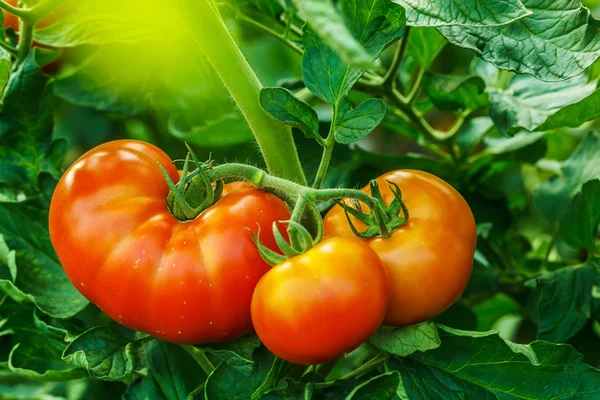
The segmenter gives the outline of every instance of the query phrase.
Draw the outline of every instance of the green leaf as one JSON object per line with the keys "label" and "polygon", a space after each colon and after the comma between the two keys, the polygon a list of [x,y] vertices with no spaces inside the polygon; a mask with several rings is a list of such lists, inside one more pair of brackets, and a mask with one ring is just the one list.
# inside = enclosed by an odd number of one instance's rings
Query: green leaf
{"label": "green leaf", "polygon": [[251,0],[254,5],[259,9],[271,17],[275,17],[277,16],[286,10],[285,0]]}
{"label": "green leaf", "polygon": [[266,390],[263,384],[268,377],[272,377],[271,372],[274,367],[274,363],[278,362],[274,355],[262,347],[254,352],[252,373],[248,375],[224,362],[219,365],[210,375],[206,383],[205,390],[205,395],[207,399],[219,398],[224,400],[229,399],[251,399],[256,390],[262,387],[261,392]]}
{"label": "green leaf", "polygon": [[61,358],[68,363],[84,369],[88,372],[90,376],[96,379],[111,381],[131,381],[134,377],[134,370],[136,366],[135,351],[136,343],[127,340],[110,328],[106,326],[98,326],[89,329],[78,337],[67,346]]}
{"label": "green leaf", "polygon": [[415,353],[407,358],[388,361],[388,369],[400,372],[409,399],[430,399],[434,398],[455,399],[463,398],[482,399],[543,399],[558,398],[567,394],[573,398],[594,398],[600,395],[600,389],[597,384],[600,372],[584,363],[581,356],[569,345],[556,345],[541,341],[534,342],[529,345],[522,345],[503,340],[494,332],[474,332],[460,331],[440,326],[440,337],[443,344],[436,349],[422,353]]}
{"label": "green leaf", "polygon": [[582,187],[581,191],[573,200],[561,220],[560,227],[560,233],[562,238],[571,246],[577,248],[586,248],[588,252],[593,253],[597,236],[598,226],[600,223],[600,180],[596,179],[585,183]]}
{"label": "green leaf", "polygon": [[225,343],[219,343],[213,344],[209,347],[204,348],[205,351],[217,357],[222,361],[244,374],[248,376],[252,373],[254,362],[252,361],[254,351],[261,346],[261,342],[255,334],[250,334]]}
{"label": "green leaf", "polygon": [[273,117],[281,122],[299,129],[304,133],[307,138],[319,138],[319,122],[317,114],[311,106],[302,100],[297,98],[293,93],[286,89],[282,88],[263,88],[260,94],[260,101],[261,107]]}
{"label": "green leaf", "polygon": [[420,324],[397,328],[382,327],[376,333],[371,336],[370,341],[373,345],[379,349],[401,357],[405,357],[418,351],[422,352],[437,348],[441,343],[435,323],[429,322]]}
{"label": "green leaf", "polygon": [[87,45],[101,45],[113,43],[134,44],[144,41],[160,39],[164,35],[182,34],[169,30],[170,23],[154,24],[147,24],[151,20],[177,21],[178,17],[173,7],[166,4],[160,7],[150,7],[142,0],[132,0],[125,3],[115,0],[105,0],[101,3],[88,0],[83,0],[70,12],[48,27],[34,31],[34,40],[45,45],[60,48]]}
{"label": "green leaf", "polygon": [[464,25],[470,27],[487,27],[507,24],[531,14],[519,0],[486,0],[454,1],[436,0],[424,2],[419,0],[395,0],[406,9],[408,26],[447,26]]}
{"label": "green leaf", "polygon": [[0,279],[0,289],[17,302],[33,303],[43,312],[49,315],[60,318],[68,318],[76,314],[88,305],[88,301],[82,296],[77,291],[69,281],[56,257],[49,238],[47,223],[47,203],[32,200],[21,203],[0,203],[0,233],[3,237],[9,249],[15,251],[15,257],[18,271],[16,280]]}
{"label": "green leaf", "polygon": [[408,54],[415,58],[423,69],[428,70],[435,59],[448,43],[445,38],[438,33],[436,29],[427,27],[415,27],[410,30],[408,38],[407,50]]}
{"label": "green leaf", "polygon": [[542,132],[528,133],[530,132],[521,132],[511,137],[501,136],[489,136],[483,139],[487,147],[487,151],[493,154],[497,155],[516,152],[517,150],[525,148],[543,139],[546,133]]}
{"label": "green leaf", "polygon": [[494,325],[501,317],[512,314],[521,314],[521,306],[512,298],[502,293],[497,293],[497,294],[483,302],[475,306],[473,309],[477,317],[477,331],[487,331],[492,329]]}
{"label": "green leaf", "polygon": [[[17,377],[40,381],[65,381],[79,378],[86,375],[85,371],[79,368],[75,368],[61,361],[60,357],[65,347],[65,331],[59,333],[57,328],[43,322],[36,317],[33,306],[16,303],[6,298],[2,303],[1,314],[3,318],[1,336],[5,344],[9,345],[6,349],[8,356],[8,360],[4,367],[9,369],[11,377]],[[51,320],[50,323],[54,324],[57,322]]]}
{"label": "green leaf", "polygon": [[466,123],[462,129],[458,134],[456,138],[456,142],[460,149],[463,156],[469,156],[474,152],[485,136],[494,126],[492,120],[488,117],[478,117],[472,119]]}
{"label": "green leaf", "polygon": [[532,318],[538,325],[538,338],[553,342],[563,342],[572,337],[582,329],[589,319],[592,313],[592,305],[593,301],[592,292],[594,286],[600,284],[600,269],[596,262],[563,268],[551,273],[547,273],[538,278],[527,281],[526,285],[532,289],[527,306]]}
{"label": "green leaf", "polygon": [[580,74],[600,56],[600,37],[598,33],[599,23],[591,17],[589,9],[583,7],[580,0],[523,0],[522,4],[534,14],[517,20],[507,25],[491,26],[484,29],[479,29],[469,26],[448,26],[439,28],[440,33],[452,43],[471,50],[485,60],[501,68],[514,71],[520,74],[530,74],[545,81],[560,81]]}
{"label": "green leaf", "polygon": [[479,76],[468,76],[446,75],[429,73],[426,74],[423,82],[425,91],[437,107],[443,110],[451,110],[464,109],[477,110],[488,105],[488,96],[485,92],[485,82]]}
{"label": "green leaf", "polygon": [[597,160],[600,153],[600,134],[594,132],[590,132],[583,141],[579,147],[568,160],[563,163],[561,167],[561,175],[550,179],[544,182],[537,187],[532,194],[533,202],[546,218],[553,222],[557,222],[561,219],[572,199],[581,189],[584,183],[594,179],[600,179],[600,164]]}
{"label": "green leaf", "polygon": [[[352,65],[361,68],[368,68],[372,65],[373,59],[362,46],[353,34],[346,25],[344,19],[340,14],[331,0],[294,0],[294,3],[312,29],[319,36],[323,43],[335,52],[345,64]],[[346,2],[351,4],[353,0]]]}
{"label": "green leaf", "polygon": [[349,144],[360,140],[364,138],[374,129],[379,125],[385,116],[387,107],[386,102],[380,99],[373,98],[363,102],[353,109],[351,103],[344,101],[339,104],[333,124],[334,133],[336,141],[343,144]]}
{"label": "green leaf", "polygon": [[[364,72],[364,68],[349,66],[307,25],[304,29],[303,37],[305,49],[302,61],[304,80],[309,90],[322,99],[332,104],[336,104],[344,97]],[[383,0],[367,0],[359,3],[358,0],[347,0],[342,3],[342,12],[346,25],[353,28],[352,34],[366,50],[374,61],[388,44],[403,36],[405,28],[405,17],[404,10],[399,5]]]}
{"label": "green leaf", "polygon": [[392,371],[372,378],[358,385],[346,398],[346,400],[360,400],[364,399],[383,400],[409,400],[403,386],[401,376],[397,371]]}
{"label": "green leaf", "polygon": [[12,65],[11,58],[10,54],[4,49],[0,49],[0,93],[2,93],[5,87],[9,80],[10,73]]}
{"label": "green leaf", "polygon": [[145,400],[149,399],[166,400],[184,400],[195,390],[199,382],[206,380],[206,375],[192,357],[179,346],[157,340],[153,340],[143,345],[141,354],[146,360],[148,367],[148,376],[131,385],[123,397],[126,400]]}
{"label": "green leaf", "polygon": [[582,106],[587,104],[587,98],[595,97],[596,82],[588,83],[587,77],[583,75],[560,82],[544,82],[528,75],[516,75],[506,89],[489,89],[490,105],[490,115],[500,132],[512,134],[523,128],[530,131],[541,130],[549,130],[545,127],[557,128],[561,125],[559,121],[565,122],[564,113],[567,109],[571,110],[567,124],[577,126],[586,121],[584,114],[578,111]]}

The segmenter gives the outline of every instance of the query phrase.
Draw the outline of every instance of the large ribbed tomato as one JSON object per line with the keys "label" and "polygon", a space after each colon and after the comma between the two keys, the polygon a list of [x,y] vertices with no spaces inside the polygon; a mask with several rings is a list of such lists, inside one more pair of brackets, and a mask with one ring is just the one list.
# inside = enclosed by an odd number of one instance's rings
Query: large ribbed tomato
{"label": "large ribbed tomato", "polygon": [[199,343],[229,340],[252,330],[250,311],[251,296],[257,282],[270,268],[262,259],[246,228],[256,231],[262,226],[261,242],[269,247],[276,248],[270,229],[274,221],[289,219],[290,215],[284,202],[273,195],[250,187],[235,187],[193,221],[179,222],[168,210],[166,200],[169,189],[158,165],[162,165],[175,182],[180,177],[168,156],[153,145],[133,140],[121,140],[100,145],[84,155],[69,168],[57,185],[50,208],[50,233],[53,245],[68,277],[79,291],[111,317],[125,326],[177,343]]}
{"label": "large ribbed tomato", "polygon": [[[389,203],[394,198],[387,181],[397,184],[401,190],[410,216],[408,224],[398,229],[388,238],[377,237],[367,241],[380,257],[387,269],[391,284],[390,304],[383,324],[395,326],[400,326],[418,323],[433,318],[455,302],[466,287],[471,274],[476,241],[476,228],[474,218],[468,205],[459,193],[446,182],[426,172],[410,170],[399,170],[383,175],[377,179],[385,201]],[[324,218],[324,232],[326,237],[340,236],[354,237],[341,206],[335,206]],[[360,222],[355,221],[356,227],[363,228]],[[367,186],[363,191],[368,192]]]}
{"label": "large ribbed tomato", "polygon": [[289,259],[276,266],[259,281],[252,300],[252,318],[256,332],[266,347],[281,358],[294,363],[308,365],[326,362],[353,350],[372,335],[381,323],[386,311],[390,287],[386,271],[376,253],[366,244],[355,238],[331,238],[323,241],[303,254]]}

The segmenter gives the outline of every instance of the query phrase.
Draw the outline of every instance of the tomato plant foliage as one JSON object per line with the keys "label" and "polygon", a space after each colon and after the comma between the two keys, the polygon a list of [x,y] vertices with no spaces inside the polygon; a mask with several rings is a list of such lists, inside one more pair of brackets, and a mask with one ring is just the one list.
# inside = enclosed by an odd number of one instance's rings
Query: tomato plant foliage
{"label": "tomato plant foliage", "polygon": [[[0,289],[0,397],[20,399],[438,399],[600,399],[600,124],[600,32],[600,2],[593,0],[459,0],[451,1],[381,0],[261,0],[91,1],[30,0],[19,3],[0,1],[6,20],[0,44]],[[256,185],[285,181],[284,188],[304,187],[317,197],[320,187],[344,191],[399,169],[423,170],[444,180],[463,196],[475,217],[477,239],[471,278],[460,299],[431,320],[402,327],[382,326],[356,349],[333,361],[311,366],[293,364],[268,351],[269,344],[280,353],[294,353],[286,339],[293,334],[274,332],[272,315],[287,321],[274,295],[260,323],[266,346],[254,333],[219,343],[175,344],[121,326],[84,298],[68,279],[51,243],[48,225],[50,204],[56,185],[66,169],[87,150],[114,139],[136,139],[155,144],[175,160],[185,158],[186,141],[201,160],[213,158],[208,177],[233,160],[268,170],[269,177],[243,176]],[[442,227],[448,240],[434,251],[439,268],[452,263],[451,251],[470,222],[440,205],[427,211],[443,222],[419,235],[429,245]],[[337,314],[335,328],[304,313],[306,332],[293,330],[294,338],[322,338],[313,349],[339,354],[334,336],[354,328],[344,325],[346,309],[338,314],[317,302],[313,314]],[[445,280],[430,272],[428,292],[413,295],[437,300],[449,289]],[[325,216],[335,195],[313,208]],[[291,292],[295,309],[303,309],[303,294]],[[58,71],[49,76],[43,67],[58,60]],[[407,198],[408,211],[424,209]],[[363,321],[380,320],[383,316],[363,315]],[[332,212],[345,222],[339,204]],[[35,24],[52,13],[52,23]],[[396,293],[398,303],[414,298]],[[89,254],[100,247],[89,239]],[[221,244],[223,253],[236,251]]]}

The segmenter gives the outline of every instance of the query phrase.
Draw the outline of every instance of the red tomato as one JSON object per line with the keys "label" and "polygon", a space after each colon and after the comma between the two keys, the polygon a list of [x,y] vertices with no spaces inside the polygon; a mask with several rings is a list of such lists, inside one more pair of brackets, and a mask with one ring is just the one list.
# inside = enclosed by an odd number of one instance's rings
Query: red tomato
{"label": "red tomato", "polygon": [[135,140],[121,140],[103,144],[86,153],[67,170],[55,190],[50,209],[50,234],[53,245],[68,277],[79,291],[111,317],[126,326],[175,343],[198,343],[224,341],[252,331],[250,304],[255,285],[270,268],[262,259],[246,228],[251,228],[255,233],[262,226],[261,240],[267,246],[277,249],[270,229],[274,221],[289,219],[290,215],[285,203],[272,194],[249,187],[231,191],[191,222],[179,222],[168,210],[166,200],[169,190],[158,165],[162,165],[174,181],[179,181],[178,173],[168,156],[155,146]]}
{"label": "red tomato", "polygon": [[355,238],[333,238],[325,240],[301,255],[289,259],[276,266],[259,281],[252,299],[252,318],[256,332],[267,348],[281,358],[294,363],[306,365],[322,363],[336,358],[354,349],[371,336],[380,325],[385,314],[390,287],[386,271],[379,258],[366,244]]}
{"label": "red tomato", "polygon": [[[408,224],[398,229],[388,238],[378,237],[366,241],[380,257],[387,269],[391,284],[390,302],[384,325],[401,326],[419,323],[430,319],[441,313],[456,301],[466,287],[471,274],[476,241],[476,226],[471,210],[460,194],[446,182],[426,172],[410,170],[399,170],[383,175],[377,179],[385,201],[389,203],[394,198],[387,181],[396,183],[400,188],[410,216]],[[342,236],[347,237],[354,237],[342,208],[336,205],[324,218],[324,233],[326,237]],[[355,225],[359,228],[364,227],[356,220]],[[362,190],[368,192],[368,186]]]}

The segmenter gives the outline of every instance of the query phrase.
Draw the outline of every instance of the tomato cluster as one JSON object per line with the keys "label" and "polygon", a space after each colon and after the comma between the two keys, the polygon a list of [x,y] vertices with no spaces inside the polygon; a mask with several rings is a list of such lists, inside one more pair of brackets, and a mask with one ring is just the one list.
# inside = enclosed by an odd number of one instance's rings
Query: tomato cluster
{"label": "tomato cluster", "polygon": [[167,208],[168,185],[162,174],[160,166],[175,183],[181,178],[169,157],[156,147],[139,141],[124,140],[103,144],[86,153],[67,170],[55,190],[50,210],[50,232],[53,245],[68,277],[79,291],[111,317],[126,326],[175,343],[201,343],[225,341],[255,330],[265,346],[278,356],[297,364],[314,364],[328,361],[354,349],[368,338],[381,324],[399,326],[418,323],[434,317],[446,309],[460,296],[470,278],[475,244],[475,223],[469,207],[459,193],[442,180],[424,172],[403,170],[389,173],[379,178],[384,200],[391,202],[393,195],[386,182],[396,183],[402,190],[404,202],[410,211],[410,221],[386,238],[359,239],[352,233],[343,208],[336,205],[324,218],[325,239],[304,253],[290,258],[271,269],[262,258],[249,229],[256,235],[261,228],[261,244],[277,252],[276,240],[270,229],[273,224],[291,218],[286,204],[276,196],[245,184],[226,184],[220,199],[193,220],[181,222]]}

